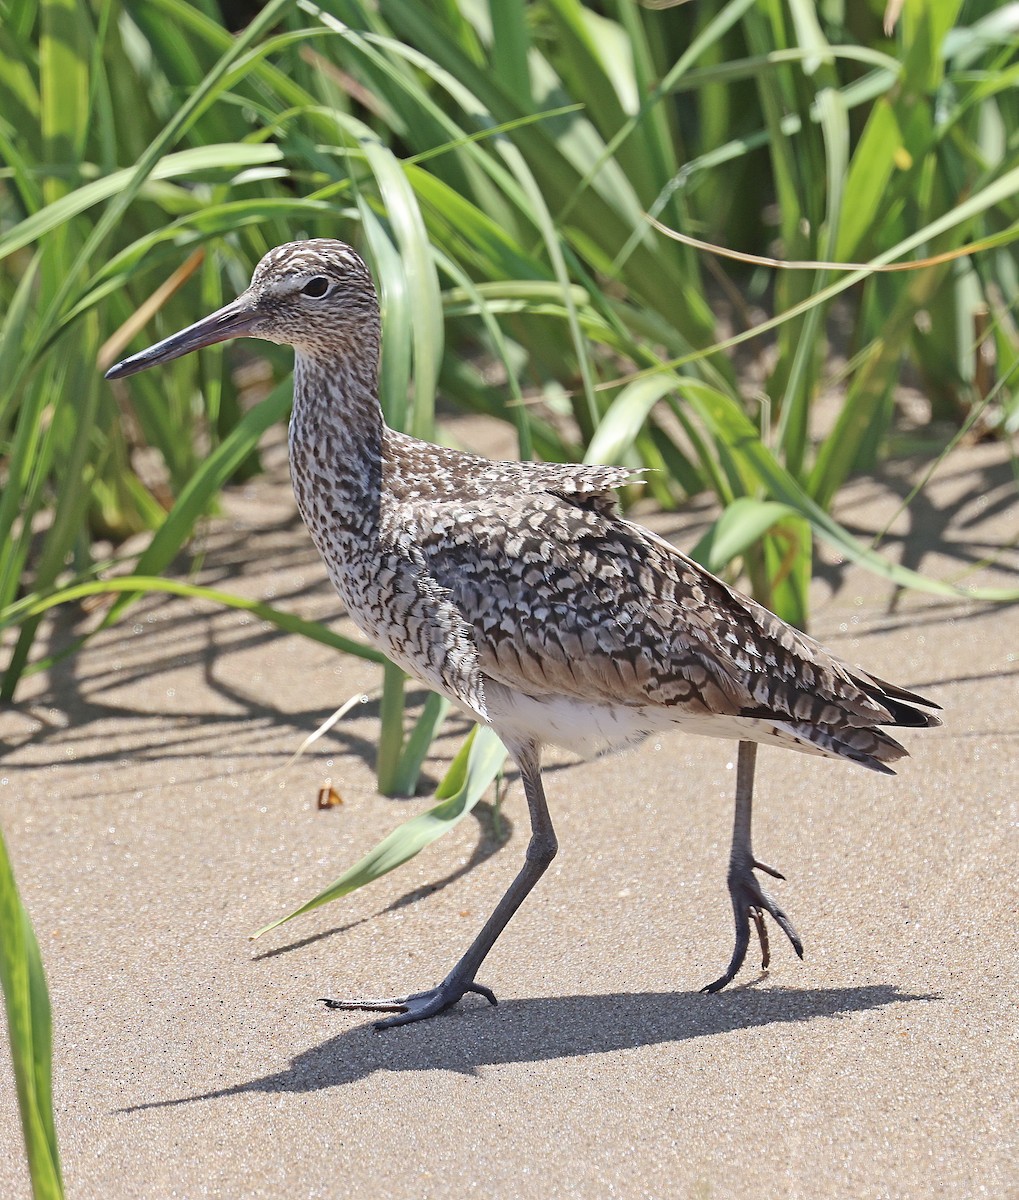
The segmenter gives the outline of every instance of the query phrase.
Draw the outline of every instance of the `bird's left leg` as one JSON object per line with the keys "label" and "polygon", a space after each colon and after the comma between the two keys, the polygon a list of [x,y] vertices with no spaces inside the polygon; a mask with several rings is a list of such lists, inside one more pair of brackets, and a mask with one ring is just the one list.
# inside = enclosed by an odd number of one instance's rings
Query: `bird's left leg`
{"label": "bird's left leg", "polygon": [[751,919],[756,927],[762,948],[762,969],[767,969],[770,961],[770,947],[763,913],[769,913],[790,940],[798,956],[803,957],[802,943],[785,912],[760,884],[753,871],[757,868],[778,879],[785,879],[779,871],[753,858],[751,827],[753,788],[757,746],[755,742],[740,741],[738,753],[735,811],[728,877],[728,885],[734,914],[736,937],[734,951],[728,967],[723,976],[701,989],[708,993],[716,992],[731,982],[742,966],[749,946]]}
{"label": "bird's left leg", "polygon": [[454,1005],[467,993],[478,993],[495,1005],[497,999],[490,988],[475,982],[476,973],[510,919],[554,858],[557,851],[557,843],[542,785],[540,769],[540,745],[530,742],[520,744],[506,743],[519,768],[531,819],[531,835],[523,866],[475,940],[442,983],[424,992],[382,1000],[351,1000],[323,998],[323,1002],[332,1009],[382,1011],[396,1014],[375,1023],[378,1030],[409,1023],[436,1015]]}

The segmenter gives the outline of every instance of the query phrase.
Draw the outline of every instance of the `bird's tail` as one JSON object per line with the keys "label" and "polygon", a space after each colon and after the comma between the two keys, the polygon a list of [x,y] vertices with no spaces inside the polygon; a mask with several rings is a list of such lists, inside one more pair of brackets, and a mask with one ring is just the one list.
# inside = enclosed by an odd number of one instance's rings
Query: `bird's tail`
{"label": "bird's tail", "polygon": [[915,693],[887,682],[878,677],[860,672],[854,672],[852,677],[859,687],[873,700],[886,710],[892,719],[887,724],[898,727],[929,728],[940,726],[942,721],[935,713],[924,709],[941,711],[941,706]]}
{"label": "bird's tail", "polygon": [[942,722],[935,712],[925,710],[940,709],[939,705],[917,694],[862,672],[852,671],[851,678],[864,694],[881,710],[863,718],[856,712],[849,720],[836,723],[787,721],[778,723],[779,728],[823,754],[846,759],[881,773],[895,774],[889,764],[908,756],[908,751],[882,727],[929,728],[940,726]]}

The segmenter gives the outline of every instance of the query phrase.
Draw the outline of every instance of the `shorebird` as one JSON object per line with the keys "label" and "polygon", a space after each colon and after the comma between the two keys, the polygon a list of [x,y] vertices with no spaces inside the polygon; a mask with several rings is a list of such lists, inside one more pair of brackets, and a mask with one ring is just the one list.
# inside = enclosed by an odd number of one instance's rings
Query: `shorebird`
{"label": "shorebird", "polygon": [[442,982],[429,990],[384,1000],[328,999],[329,1007],[392,1012],[378,1027],[409,1023],[441,1013],[470,992],[497,1000],[475,976],[499,935],[558,851],[542,783],[541,752],[549,742],[585,755],[634,745],[651,733],[673,728],[739,741],[734,825],[727,879],[736,928],[735,948],[725,972],[702,990],[714,993],[732,981],[744,962],[754,922],[767,968],[769,955],[765,912],[775,920],[802,959],[802,944],[786,913],[759,882],[754,870],[784,878],[753,855],[751,836],[753,777],[758,743],[844,759],[883,773],[908,752],[881,727],[935,727],[934,703],[844,662],[646,529],[620,516],[616,491],[635,476],[624,467],[494,461],[427,443],[386,427],[379,401],[380,311],[374,282],[362,258],[343,242],[318,238],[274,248],[258,263],[249,286],[237,299],[201,321],[110,368],[106,378],[121,378],[226,339],[247,335],[295,348],[294,401],[289,437],[292,482],[301,514],[350,617],[370,642],[411,675],[496,731],[519,768],[532,825],[524,865],[470,947]]}

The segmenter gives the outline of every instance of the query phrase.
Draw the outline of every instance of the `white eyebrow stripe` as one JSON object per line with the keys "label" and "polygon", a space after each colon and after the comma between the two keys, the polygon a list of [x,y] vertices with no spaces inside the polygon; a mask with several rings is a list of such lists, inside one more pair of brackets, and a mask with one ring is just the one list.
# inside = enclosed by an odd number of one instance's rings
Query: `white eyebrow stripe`
{"label": "white eyebrow stripe", "polygon": [[319,275],[324,275],[332,281],[331,277],[322,271],[309,271],[266,280],[262,286],[265,293],[274,296],[289,296],[299,291],[312,279]]}

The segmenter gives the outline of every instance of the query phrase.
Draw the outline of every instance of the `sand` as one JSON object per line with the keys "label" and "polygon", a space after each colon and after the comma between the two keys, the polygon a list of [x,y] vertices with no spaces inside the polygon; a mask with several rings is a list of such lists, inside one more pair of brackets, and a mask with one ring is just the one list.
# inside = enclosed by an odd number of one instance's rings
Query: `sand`
{"label": "sand", "polygon": [[[894,778],[786,752],[760,754],[754,848],[789,877],[774,887],[806,943],[802,964],[775,930],[771,972],[749,965],[734,988],[712,998],[698,992],[728,961],[731,917],[724,884],[736,751],[730,743],[672,736],[622,756],[579,765],[553,754],[546,782],[562,852],[499,942],[480,976],[501,998],[495,1009],[473,996],[441,1018],[378,1035],[366,1015],[328,1012],[315,998],[408,991],[436,983],[470,940],[517,869],[527,837],[520,785],[511,781],[498,824],[489,803],[410,864],[372,886],[251,943],[247,934],[312,895],[428,799],[385,800],[373,788],[379,669],[249,619],[188,600],[149,597],[75,657],[28,681],[16,708],[1,713],[0,818],[44,954],[55,1013],[55,1101],[68,1195],[76,1199],[135,1197],[905,1197],[1019,1197],[1017,954],[1019,608],[909,595],[892,607],[890,586],[825,554],[816,587],[812,630],[845,657],[930,696],[946,707],[943,729],[904,735],[913,753]],[[239,491],[209,531],[201,580],[348,627],[296,515],[276,460],[274,474]],[[888,552],[938,579],[952,579],[996,542],[1015,538],[1016,509],[1007,454],[993,445],[967,450],[892,528]],[[909,485],[911,465],[899,464],[880,482],[862,481],[846,491],[839,511],[856,529],[880,529]],[[0,1197],[28,1196],[9,1063],[0,1051]],[[284,771],[287,756],[340,703],[363,688],[375,696]],[[706,518],[698,511],[656,521],[681,546],[693,544]],[[427,766],[434,784],[467,729],[452,719]],[[40,648],[58,646],[97,619],[63,614],[48,627]],[[1015,549],[968,582],[1016,586]],[[343,804],[318,812],[315,795],[328,780]]]}

